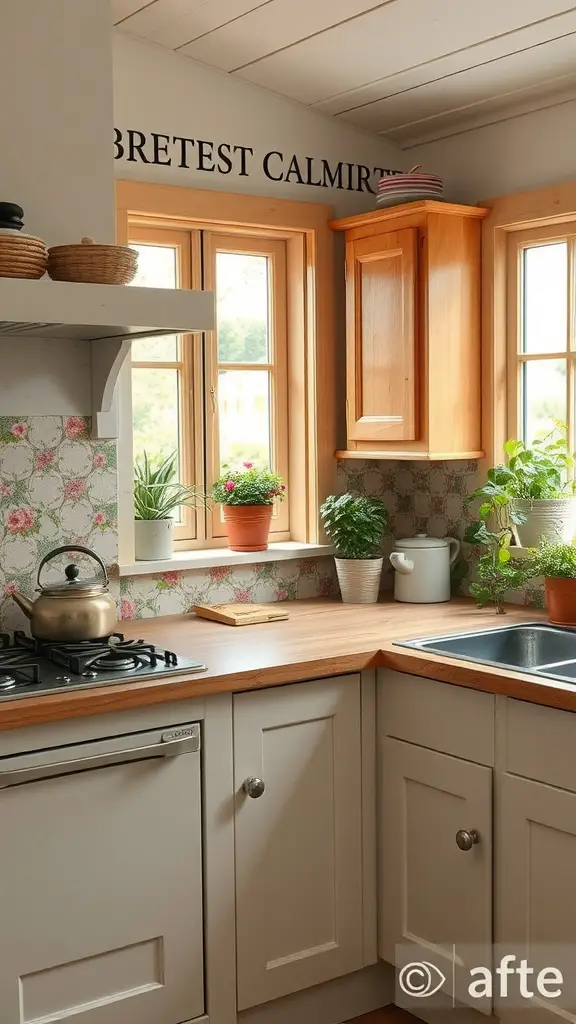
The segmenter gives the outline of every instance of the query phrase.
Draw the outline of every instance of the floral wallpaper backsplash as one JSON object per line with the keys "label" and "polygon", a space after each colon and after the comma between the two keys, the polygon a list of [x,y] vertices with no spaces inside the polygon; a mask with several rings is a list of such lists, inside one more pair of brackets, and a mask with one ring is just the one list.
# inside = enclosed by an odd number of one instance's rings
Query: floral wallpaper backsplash
{"label": "floral wallpaper backsplash", "polygon": [[[111,591],[118,603],[120,618],[129,619],[187,612],[196,603],[247,602],[273,602],[338,593],[332,557],[257,563],[244,566],[223,566],[185,572],[175,571],[118,579],[117,565],[118,551],[117,458],[115,441],[96,441],[90,438],[90,420],[79,416],[0,417],[0,629],[26,628],[27,621],[10,597],[15,588],[30,596],[35,593],[37,568],[43,556],[56,547],[79,544],[94,549],[105,562],[111,574]],[[385,554],[392,550],[394,540],[422,531],[437,536],[453,535],[462,539],[469,517],[465,499],[476,486],[477,466],[475,462],[436,463],[352,461],[338,463],[338,490],[377,495],[383,499],[389,511],[391,536],[385,542]],[[474,552],[465,545],[454,575],[454,589],[464,593],[473,572]],[[522,603],[542,605],[542,591],[535,586],[509,598]],[[63,556],[47,569],[46,580],[60,579],[68,558]],[[84,574],[93,575],[97,568],[82,556],[77,558]],[[388,568],[383,575],[383,589],[392,587],[392,572]]]}
{"label": "floral wallpaper backsplash", "polygon": [[[0,417],[0,628],[7,630],[26,627],[26,619],[9,596],[17,588],[30,597],[34,593],[39,562],[48,552],[59,546],[80,544],[95,550],[115,574],[118,554],[117,531],[117,478],[116,445],[114,441],[95,441],[90,438],[90,421],[80,416]],[[46,568],[46,581],[61,578],[63,565],[71,559],[63,557]],[[80,555],[78,559],[84,575],[94,575],[98,570],[97,565]],[[111,583],[112,592],[118,591],[118,580]]]}

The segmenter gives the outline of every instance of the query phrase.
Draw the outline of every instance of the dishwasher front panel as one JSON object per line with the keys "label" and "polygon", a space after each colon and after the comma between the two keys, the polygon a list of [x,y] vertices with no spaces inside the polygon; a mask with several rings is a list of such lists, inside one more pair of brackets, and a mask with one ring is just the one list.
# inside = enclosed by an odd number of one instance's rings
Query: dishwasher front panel
{"label": "dishwasher front panel", "polygon": [[[0,949],[0,1021],[4,1024],[28,1024],[61,1020],[84,1024],[180,1024],[204,1013],[200,751],[177,730],[110,741],[111,753],[102,742],[69,749],[0,761]],[[167,741],[167,756],[160,756],[162,738]],[[50,777],[42,777],[43,767],[49,766]]]}

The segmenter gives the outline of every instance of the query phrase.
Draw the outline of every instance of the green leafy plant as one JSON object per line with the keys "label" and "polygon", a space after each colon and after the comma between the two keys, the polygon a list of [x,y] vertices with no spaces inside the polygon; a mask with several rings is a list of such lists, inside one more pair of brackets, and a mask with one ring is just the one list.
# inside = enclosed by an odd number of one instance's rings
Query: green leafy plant
{"label": "green leafy plant", "polygon": [[530,564],[532,575],[550,578],[563,578],[576,579],[576,546],[571,544],[555,543],[542,539],[539,548],[532,550]]}
{"label": "green leafy plant", "polygon": [[498,614],[504,614],[503,601],[507,590],[520,588],[532,574],[526,561],[513,560],[510,547],[513,531],[512,527],[524,521],[524,517],[510,507],[510,499],[506,489],[510,474],[506,466],[498,466],[488,471],[487,482],[469,496],[468,503],[480,500],[476,521],[472,522],[466,530],[465,539],[469,544],[486,547],[486,551],[478,560],[476,571],[477,578],[470,586],[470,592],[476,599],[480,608],[494,602]]}
{"label": "green leafy plant", "polygon": [[242,469],[232,470],[227,466],[223,466],[223,472],[215,482],[212,489],[212,499],[219,504],[228,505],[272,505],[275,500],[282,501],[285,495],[286,488],[281,476],[266,469],[258,469],[250,462],[244,462]]}
{"label": "green leafy plant", "polygon": [[136,520],[158,520],[171,518],[173,513],[182,505],[194,506],[205,505],[205,496],[195,488],[180,484],[176,479],[177,467],[177,452],[173,452],[160,462],[152,460],[145,451],[135,465],[134,494],[134,512]]}
{"label": "green leafy plant", "polygon": [[347,559],[368,559],[377,557],[381,542],[388,530],[388,515],[386,507],[380,499],[370,496],[355,496],[349,493],[341,495],[329,495],[319,509],[326,533],[336,549],[336,557]]}
{"label": "green leafy plant", "polygon": [[550,499],[573,496],[575,492],[574,482],[569,479],[569,471],[574,464],[574,456],[568,451],[567,430],[565,424],[557,423],[554,430],[541,439],[536,439],[529,447],[519,440],[508,440],[503,447],[508,459],[506,467],[496,467],[506,473],[505,489],[508,496],[530,500]]}

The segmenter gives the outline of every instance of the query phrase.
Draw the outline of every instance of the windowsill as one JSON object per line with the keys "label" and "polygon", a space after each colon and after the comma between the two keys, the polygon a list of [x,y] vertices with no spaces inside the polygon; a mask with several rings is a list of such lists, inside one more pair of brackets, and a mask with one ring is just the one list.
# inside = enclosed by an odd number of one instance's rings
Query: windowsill
{"label": "windowsill", "polygon": [[310,544],[288,541],[271,544],[266,551],[250,552],[234,552],[227,548],[207,549],[175,552],[170,559],[150,561],[137,561],[119,566],[119,577],[154,574],[174,570],[182,571],[202,569],[217,566],[241,566],[241,565],[325,556],[333,554],[333,548],[329,545]]}

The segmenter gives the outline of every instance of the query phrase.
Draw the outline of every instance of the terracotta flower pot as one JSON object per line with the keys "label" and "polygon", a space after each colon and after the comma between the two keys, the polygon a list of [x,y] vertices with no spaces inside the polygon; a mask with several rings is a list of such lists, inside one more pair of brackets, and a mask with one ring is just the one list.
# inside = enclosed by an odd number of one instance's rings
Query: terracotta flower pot
{"label": "terracotta flower pot", "polygon": [[230,549],[236,551],[259,551],[267,549],[270,526],[273,509],[271,505],[223,505],[224,520],[226,525]]}
{"label": "terracotta flower pot", "polygon": [[545,578],[546,602],[549,620],[553,625],[568,626],[576,626],[576,578]]}

